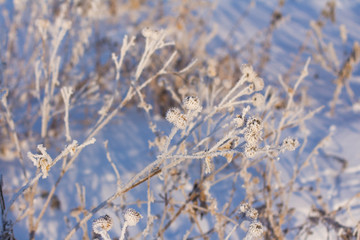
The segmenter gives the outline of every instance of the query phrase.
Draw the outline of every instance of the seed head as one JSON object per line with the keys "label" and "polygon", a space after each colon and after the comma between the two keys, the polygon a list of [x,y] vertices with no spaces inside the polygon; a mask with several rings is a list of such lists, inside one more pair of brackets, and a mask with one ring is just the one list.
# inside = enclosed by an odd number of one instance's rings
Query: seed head
{"label": "seed head", "polygon": [[299,143],[297,139],[290,137],[288,137],[284,139],[282,144],[281,146],[283,150],[294,151],[299,145]]}
{"label": "seed head", "polygon": [[252,145],[247,143],[245,146],[244,152],[246,157],[249,158],[254,158],[257,152],[257,150],[258,150],[256,145]]}
{"label": "seed head", "polygon": [[190,110],[198,111],[201,110],[201,107],[199,98],[196,96],[188,96],[183,99],[183,105],[185,109]]}
{"label": "seed head", "polygon": [[249,203],[248,203],[244,201],[243,200],[240,204],[239,208],[240,212],[245,213],[250,207]]}
{"label": "seed head", "polygon": [[255,93],[252,97],[252,104],[256,107],[260,107],[264,106],[265,102],[265,98],[262,94],[258,93]]}
{"label": "seed head", "polygon": [[247,217],[253,219],[251,220],[256,220],[258,217],[258,211],[254,208],[250,208],[246,213],[246,215]]}
{"label": "seed head", "polygon": [[179,109],[177,108],[170,108],[167,112],[166,116],[166,120],[173,124],[178,128],[181,129],[185,129],[187,123],[187,119],[185,115],[181,113]]}
{"label": "seed head", "polygon": [[253,81],[253,83],[255,87],[255,91],[259,91],[263,90],[264,86],[264,82],[262,78],[258,77],[255,77]]}
{"label": "seed head", "polygon": [[247,122],[247,127],[249,131],[260,132],[262,129],[263,128],[261,120],[257,118],[253,117],[251,117]]}
{"label": "seed head", "polygon": [[170,122],[170,123],[174,123],[176,120],[181,114],[180,110],[177,108],[171,108],[167,111],[166,116],[166,120]]}
{"label": "seed head", "polygon": [[101,234],[105,231],[106,232],[110,230],[112,228],[113,222],[110,216],[109,215],[105,215],[100,217],[99,218],[94,220],[92,225],[93,229],[93,231],[97,234]]}
{"label": "seed head", "polygon": [[236,126],[237,127],[239,128],[243,126],[245,121],[245,119],[243,115],[242,114],[240,115],[241,114],[237,115],[236,116],[233,121],[234,121],[234,122]]}
{"label": "seed head", "polygon": [[124,216],[126,223],[127,221],[128,226],[135,226],[143,216],[135,210],[131,208],[128,208],[125,213]]}
{"label": "seed head", "polygon": [[247,143],[248,144],[252,146],[256,146],[258,144],[259,140],[261,140],[262,139],[260,135],[260,132],[253,131],[249,130],[247,130],[244,135],[244,137]]}
{"label": "seed head", "polygon": [[145,38],[158,39],[160,34],[160,31],[155,30],[148,27],[144,27],[146,28],[143,28],[141,34],[142,32],[142,34]]}
{"label": "seed head", "polygon": [[255,238],[261,237],[261,235],[262,235],[264,231],[263,226],[260,222],[256,221],[255,221],[251,223],[249,227],[248,234],[253,237],[257,237]]}
{"label": "seed head", "polygon": [[254,71],[252,66],[248,64],[242,64],[240,68],[247,81],[251,82],[254,80],[257,75],[255,71]]}

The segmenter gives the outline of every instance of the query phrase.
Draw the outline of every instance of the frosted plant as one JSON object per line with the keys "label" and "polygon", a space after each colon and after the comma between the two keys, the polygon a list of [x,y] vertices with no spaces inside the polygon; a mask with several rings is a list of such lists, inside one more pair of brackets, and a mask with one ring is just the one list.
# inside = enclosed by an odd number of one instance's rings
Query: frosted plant
{"label": "frosted plant", "polygon": [[264,86],[264,82],[262,78],[258,77],[256,77],[254,78],[252,83],[254,84],[255,91],[259,91],[263,90]]}
{"label": "frosted plant", "polygon": [[260,107],[264,106],[265,102],[265,98],[262,94],[258,93],[256,93],[252,96],[251,101],[252,99],[252,104],[256,107]]}
{"label": "frosted plant", "polygon": [[68,155],[68,154],[72,156],[79,150],[80,150],[89,145],[95,143],[95,138],[91,138],[90,140],[84,142],[84,143],[80,145],[79,146],[77,141],[73,139],[73,142],[67,146],[65,148],[54,160],[51,157],[47,152],[45,147],[41,144],[40,143],[37,147],[41,154],[34,154],[30,152],[27,153],[28,158],[31,160],[36,167],[40,167],[42,171],[42,178],[46,178],[51,167],[56,164],[59,160]]}
{"label": "frosted plant", "polygon": [[108,215],[104,215],[94,220],[92,225],[93,231],[97,234],[101,235],[101,237],[105,240],[112,240],[107,232],[111,229],[113,225],[113,221],[111,217]]}
{"label": "frosted plant", "polygon": [[210,156],[209,156],[205,158],[204,164],[205,174],[208,174],[212,172],[215,168],[213,160]]}
{"label": "frosted plant", "polygon": [[174,124],[174,126],[180,129],[185,129],[187,123],[187,119],[185,115],[181,113],[181,111],[177,108],[171,108],[167,111],[166,116],[166,120],[173,124]]}
{"label": "frosted plant", "polygon": [[70,98],[73,93],[73,91],[72,87],[65,87],[61,88],[61,95],[62,95],[65,106],[65,114],[64,118],[66,134],[66,139],[67,141],[71,141],[71,139],[69,127],[69,112]]}
{"label": "frosted plant", "polygon": [[124,215],[125,221],[126,222],[128,226],[135,226],[143,216],[135,210],[131,208],[127,209]]}
{"label": "frosted plant", "polygon": [[281,151],[284,152],[285,150],[290,151],[294,151],[299,145],[299,143],[297,139],[290,137],[288,137],[284,139],[281,145]]}
{"label": "frosted plant", "polygon": [[250,224],[248,231],[244,240],[246,240],[257,239],[261,237],[264,231],[263,226],[260,222],[256,221],[255,221]]}
{"label": "frosted plant", "polygon": [[185,98],[184,97],[183,104],[184,108],[188,110],[197,111],[201,111],[202,108],[200,104],[200,99],[198,97],[194,96],[189,96]]}
{"label": "frosted plant", "polygon": [[250,207],[249,203],[248,203],[244,201],[243,200],[240,204],[239,208],[240,212],[244,213],[247,212]]}
{"label": "frosted plant", "polygon": [[258,212],[255,208],[251,208],[246,211],[246,216],[252,220],[256,220],[258,217]]}
{"label": "frosted plant", "polygon": [[245,118],[247,113],[250,109],[250,106],[248,106],[244,108],[243,109],[241,114],[237,114],[236,116],[233,120],[233,121],[235,124],[237,128],[241,128],[244,124],[246,120],[246,118]]}
{"label": "frosted plant", "polygon": [[53,160],[47,152],[45,147],[41,144],[37,146],[37,147],[41,154],[33,154],[30,152],[28,152],[28,156],[36,167],[40,167],[43,174],[42,178],[47,178],[49,170],[50,170],[51,164],[53,161]]}
{"label": "frosted plant", "polygon": [[122,240],[124,239],[126,230],[128,226],[135,226],[140,220],[143,216],[135,210],[131,208],[129,208],[125,211],[124,215],[124,219],[125,219],[124,225],[122,229],[120,240]]}
{"label": "frosted plant", "polygon": [[252,82],[257,76],[257,73],[254,71],[252,66],[248,64],[242,64],[241,67],[241,71],[245,77],[246,81]]}

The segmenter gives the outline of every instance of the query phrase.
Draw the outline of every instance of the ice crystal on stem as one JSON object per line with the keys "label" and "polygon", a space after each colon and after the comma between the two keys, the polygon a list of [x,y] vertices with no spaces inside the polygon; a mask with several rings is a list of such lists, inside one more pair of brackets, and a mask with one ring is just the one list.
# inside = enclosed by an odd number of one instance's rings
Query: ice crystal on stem
{"label": "ice crystal on stem", "polygon": [[34,165],[39,168],[40,167],[43,174],[42,178],[47,178],[51,165],[52,161],[53,161],[51,157],[47,152],[45,147],[41,144],[37,146],[37,147],[41,154],[33,154],[30,152],[28,152],[27,156],[31,159]]}

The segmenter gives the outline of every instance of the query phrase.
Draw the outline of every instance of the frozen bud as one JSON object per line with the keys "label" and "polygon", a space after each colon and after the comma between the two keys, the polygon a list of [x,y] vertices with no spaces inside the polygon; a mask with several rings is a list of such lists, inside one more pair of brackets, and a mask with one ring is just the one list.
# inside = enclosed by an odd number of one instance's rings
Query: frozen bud
{"label": "frozen bud", "polygon": [[235,123],[236,127],[240,128],[241,127],[244,125],[245,119],[243,116],[244,115],[236,115],[235,119],[232,121]]}
{"label": "frozen bud", "polygon": [[239,208],[240,212],[244,213],[250,208],[249,203],[248,203],[244,201],[243,200],[240,204]]}
{"label": "frozen bud", "polygon": [[252,237],[258,238],[261,237],[264,231],[263,226],[260,222],[256,221],[255,221],[250,224],[249,229],[247,234],[248,234]]}
{"label": "frozen bud", "polygon": [[242,64],[240,68],[242,73],[243,73],[244,78],[245,77],[247,81],[251,82],[255,79],[257,75],[255,71],[254,71],[252,66],[248,64]]}
{"label": "frozen bud", "polygon": [[264,106],[265,102],[265,98],[262,94],[258,93],[256,93],[252,96],[251,100],[252,98],[252,104],[256,107],[260,107]]}
{"label": "frozen bud", "polygon": [[282,145],[280,146],[284,149],[282,150],[294,151],[299,145],[299,143],[297,139],[290,137],[288,137],[284,139]]}
{"label": "frozen bud", "polygon": [[244,152],[246,157],[249,158],[254,158],[257,152],[257,150],[258,150],[256,145],[252,145],[247,143],[245,146]]}
{"label": "frozen bud", "polygon": [[255,77],[253,81],[254,86],[255,90],[255,91],[259,91],[263,90],[264,86],[264,82],[262,78],[258,77]]}
{"label": "frozen bud", "polygon": [[250,208],[246,213],[246,215],[247,217],[253,219],[251,220],[256,220],[258,217],[258,211],[254,208]]}
{"label": "frozen bud", "polygon": [[128,226],[135,226],[143,216],[139,213],[133,209],[132,208],[128,208],[130,209],[127,209],[124,215],[125,221],[126,221]]}
{"label": "frozen bud", "polygon": [[112,228],[113,222],[110,216],[109,215],[105,215],[100,217],[99,218],[94,220],[92,225],[93,231],[97,234],[101,234],[105,231],[106,232],[110,230]]}
{"label": "frozen bud", "polygon": [[253,117],[251,117],[247,122],[247,128],[252,131],[258,132],[262,130],[263,127],[260,119]]}
{"label": "frozen bud", "polygon": [[201,110],[201,107],[199,98],[195,96],[188,96],[183,99],[183,105],[185,109],[190,110],[198,111]]}

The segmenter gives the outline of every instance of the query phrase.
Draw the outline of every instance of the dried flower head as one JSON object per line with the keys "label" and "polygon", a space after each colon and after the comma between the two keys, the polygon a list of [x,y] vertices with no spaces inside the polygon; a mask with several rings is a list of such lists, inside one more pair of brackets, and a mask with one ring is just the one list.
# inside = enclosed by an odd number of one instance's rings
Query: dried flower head
{"label": "dried flower head", "polygon": [[252,117],[248,119],[247,123],[247,127],[249,131],[260,132],[262,129],[263,128],[261,120],[255,117]]}
{"label": "dried flower head", "polygon": [[288,137],[284,139],[282,144],[281,146],[283,150],[294,151],[299,145],[299,143],[297,139],[290,137]]}
{"label": "dried flower head", "polygon": [[142,34],[145,38],[158,39],[160,35],[160,31],[155,30],[148,27],[144,27],[146,28],[143,28],[141,34],[142,32]]}
{"label": "dried flower head", "polygon": [[185,115],[181,113],[179,109],[177,108],[172,108],[168,110],[166,116],[166,120],[173,124],[178,128],[180,129],[184,129],[185,128],[187,123],[187,119]]}
{"label": "dried flower head", "polygon": [[241,127],[244,125],[245,119],[243,115],[242,114],[238,114],[238,116],[237,114],[233,121],[235,123],[236,127],[240,128]]}
{"label": "dried flower head", "polygon": [[247,217],[253,219],[251,220],[256,220],[258,217],[258,211],[254,208],[250,208],[246,213],[246,215]]}
{"label": "dried flower head", "polygon": [[242,64],[240,68],[247,81],[251,82],[255,79],[257,75],[255,71],[254,71],[252,66],[248,64]]}
{"label": "dried flower head", "polygon": [[253,81],[254,87],[255,87],[255,91],[259,91],[263,90],[264,86],[264,82],[262,78],[259,77],[255,77]]}
{"label": "dried flower head", "polygon": [[183,105],[185,109],[190,110],[198,111],[201,110],[200,99],[196,96],[188,96],[183,99]]}
{"label": "dried flower head", "polygon": [[247,143],[245,146],[244,152],[246,157],[249,158],[254,158],[257,152],[257,150],[258,150],[256,145],[252,145]]}
{"label": "dried flower head", "polygon": [[260,132],[252,131],[250,130],[245,132],[244,137],[247,143],[248,144],[252,146],[257,146],[258,142],[262,139],[260,135]]}
{"label": "dried flower head", "polygon": [[93,231],[97,234],[102,234],[105,230],[105,232],[109,231],[112,227],[113,223],[112,219],[109,215],[105,215],[100,217],[99,218],[94,220],[92,225]]}
{"label": "dried flower head", "polygon": [[177,128],[181,129],[185,129],[185,128],[187,124],[187,119],[185,115],[183,114],[181,114],[178,119],[175,119],[177,120],[173,123]]}
{"label": "dried flower head", "polygon": [[245,90],[247,90],[246,94],[250,94],[249,95],[255,92],[255,87],[254,83],[250,83],[247,87],[247,89]]}
{"label": "dried flower head", "polygon": [[264,231],[263,226],[260,222],[256,221],[255,221],[251,223],[249,227],[248,234],[252,237],[257,237],[255,238],[261,237]]}
{"label": "dried flower head", "polygon": [[181,115],[181,113],[180,109],[176,108],[171,108],[167,111],[166,116],[166,120],[170,122],[171,123],[175,122],[177,118]]}
{"label": "dried flower head", "polygon": [[239,208],[240,212],[245,213],[250,207],[249,203],[248,203],[244,201],[243,200],[240,204]]}
{"label": "dried flower head", "polygon": [[256,93],[252,96],[251,101],[252,99],[252,104],[256,107],[260,107],[264,106],[265,102],[265,98],[262,94],[258,93]]}
{"label": "dried flower head", "polygon": [[135,210],[131,208],[128,208],[125,212],[124,216],[125,220],[126,221],[128,226],[135,226],[143,216]]}

